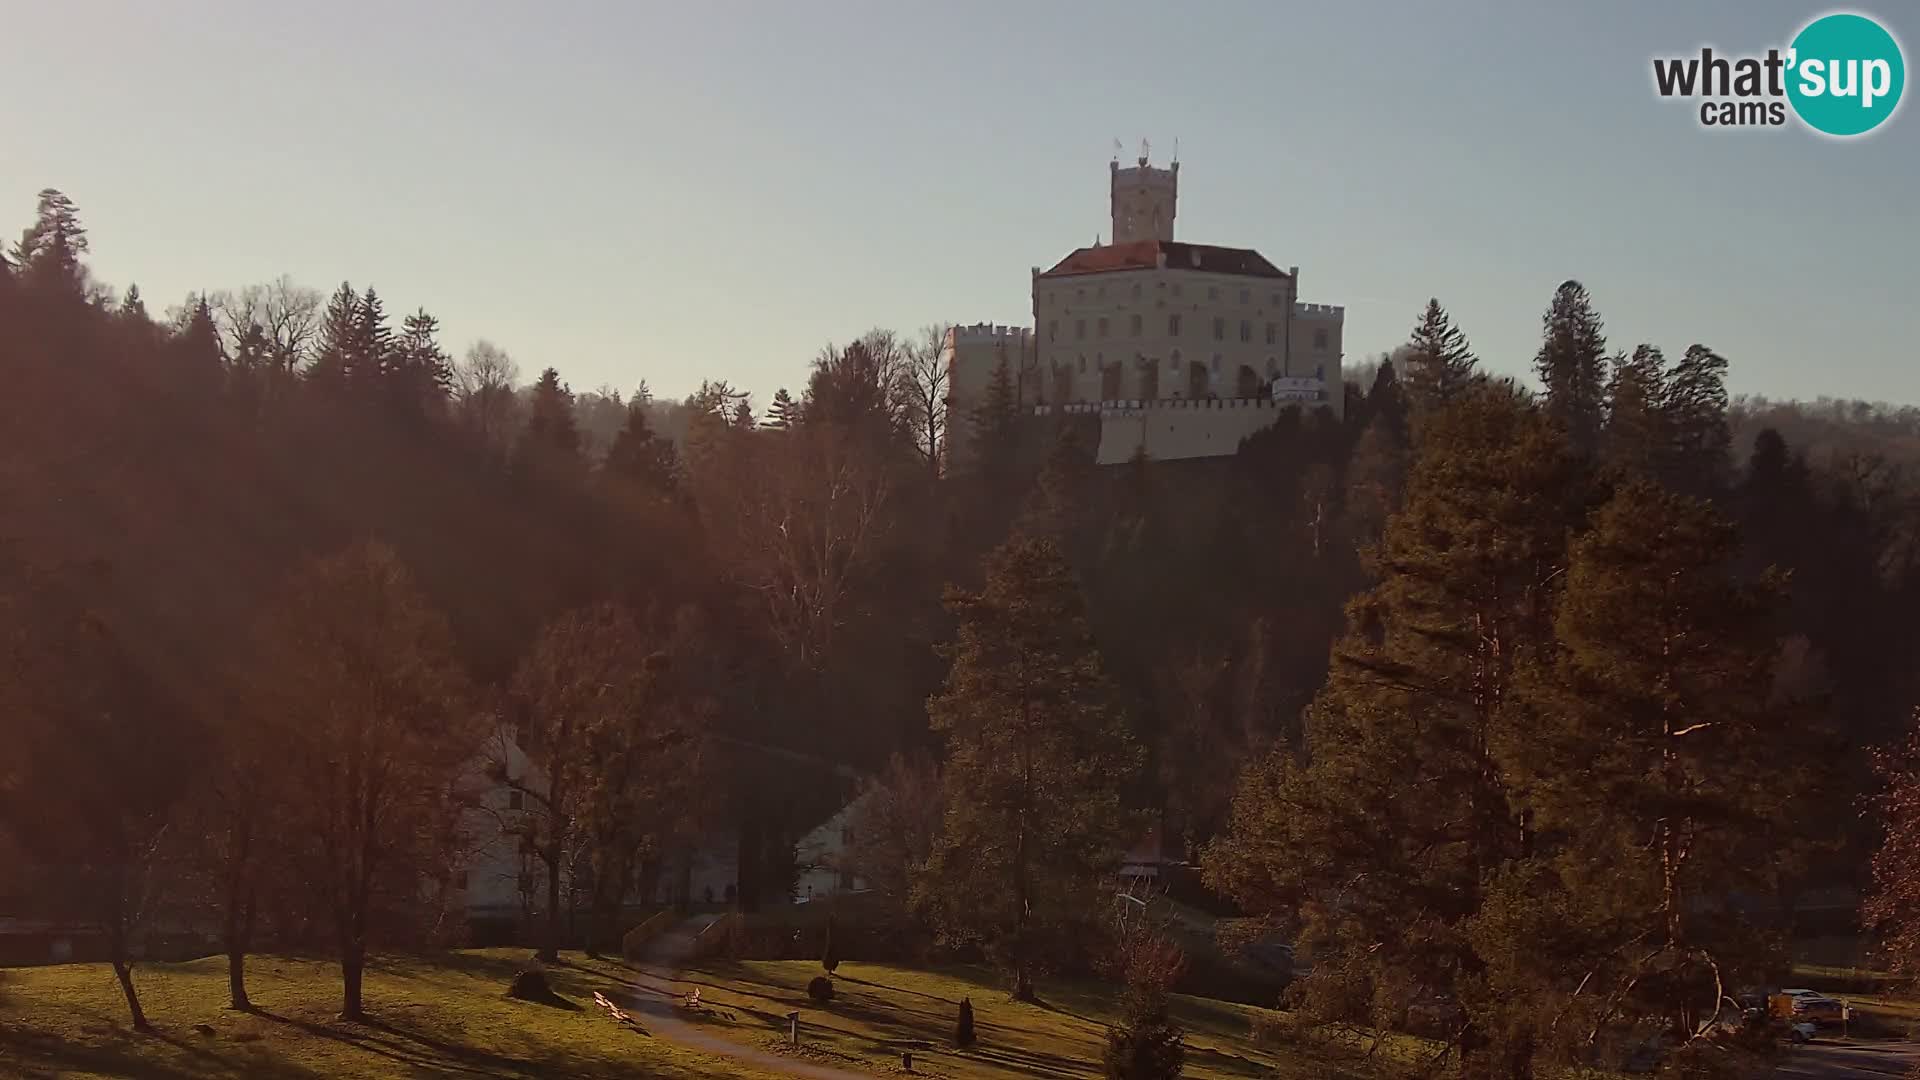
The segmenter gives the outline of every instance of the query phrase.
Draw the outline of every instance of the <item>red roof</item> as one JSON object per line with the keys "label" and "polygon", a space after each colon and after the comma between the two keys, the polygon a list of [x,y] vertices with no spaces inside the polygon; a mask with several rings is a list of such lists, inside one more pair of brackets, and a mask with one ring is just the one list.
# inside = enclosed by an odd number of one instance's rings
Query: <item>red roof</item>
{"label": "red roof", "polygon": [[1046,272],[1043,276],[1060,276],[1163,267],[1209,273],[1283,279],[1288,275],[1254,250],[1166,241],[1149,240],[1123,244],[1106,245],[1077,249]]}

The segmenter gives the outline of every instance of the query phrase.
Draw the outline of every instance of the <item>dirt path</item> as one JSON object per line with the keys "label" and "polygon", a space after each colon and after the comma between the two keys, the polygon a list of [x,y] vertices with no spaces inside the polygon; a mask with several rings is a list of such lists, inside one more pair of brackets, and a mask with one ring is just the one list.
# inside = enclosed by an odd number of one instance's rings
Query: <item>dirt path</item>
{"label": "dirt path", "polygon": [[[672,986],[664,987],[668,997],[642,996],[632,1001],[632,1009],[652,1035],[691,1049],[730,1058],[770,1072],[819,1080],[872,1080],[872,1074],[831,1068],[785,1057],[721,1037],[679,1017],[674,1011],[675,991]],[[696,935],[719,917],[702,915],[680,923],[650,944],[638,965],[646,974],[666,984],[674,983],[694,950]]]}

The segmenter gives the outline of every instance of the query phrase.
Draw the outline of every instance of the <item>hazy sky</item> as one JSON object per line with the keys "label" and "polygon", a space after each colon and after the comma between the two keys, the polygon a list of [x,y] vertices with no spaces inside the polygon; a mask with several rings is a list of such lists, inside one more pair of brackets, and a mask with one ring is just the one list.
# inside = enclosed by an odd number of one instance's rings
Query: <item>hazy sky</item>
{"label": "hazy sky", "polygon": [[[1181,239],[1257,248],[1276,264],[1302,266],[1302,299],[1346,304],[1350,360],[1399,343],[1428,295],[1442,298],[1493,370],[1525,371],[1553,287],[1576,276],[1594,293],[1614,346],[1711,344],[1731,358],[1734,392],[1920,401],[1914,318],[1920,274],[1920,117],[1911,101],[1875,136],[1842,144],[1791,128],[1708,134],[1689,105],[1654,97],[1650,57],[1782,45],[1822,5],[1744,0],[1674,3],[915,2],[720,3],[124,2],[0,0],[0,226],[11,236],[29,220],[38,188],[57,185],[76,200],[92,233],[96,274],[120,288],[137,281],[155,311],[193,292],[290,275],[317,288],[375,285],[395,315],[422,305],[441,318],[454,350],[484,336],[511,351],[528,377],[551,364],[576,388],[651,386],[676,397],[711,376],[769,395],[800,383],[815,351],[878,324],[906,330],[931,321],[1030,323],[1029,273],[1107,231],[1106,174],[1114,137],[1166,157],[1179,138]],[[1862,9],[1893,29],[1915,65],[1920,6],[1890,0]]]}

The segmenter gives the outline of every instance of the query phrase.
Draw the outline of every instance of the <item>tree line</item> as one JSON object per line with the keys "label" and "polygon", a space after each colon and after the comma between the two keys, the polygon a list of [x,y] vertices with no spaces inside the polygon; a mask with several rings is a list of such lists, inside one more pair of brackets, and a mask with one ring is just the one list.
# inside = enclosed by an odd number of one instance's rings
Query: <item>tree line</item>
{"label": "tree line", "polygon": [[[1124,848],[1152,828],[1171,854],[1199,861],[1210,888],[1314,957],[1298,999],[1313,1015],[1397,1028],[1438,1009],[1449,1053],[1471,1075],[1521,1075],[1538,1060],[1600,1060],[1650,1030],[1690,1047],[1727,989],[1780,963],[1755,919],[1816,884],[1864,885],[1874,826],[1843,808],[1877,783],[1868,749],[1901,736],[1913,701],[1914,489],[1873,433],[1855,429],[1845,451],[1808,454],[1728,401],[1727,361],[1708,347],[1611,349],[1591,296],[1569,281],[1544,314],[1535,390],[1487,373],[1437,300],[1417,315],[1406,347],[1346,393],[1344,418],[1292,409],[1226,459],[1097,467],[1084,417],[1020,418],[1004,371],[973,416],[947,416],[937,327],[909,337],[879,330],[816,356],[798,395],[781,389],[765,408],[718,378],[680,402],[569,387],[552,365],[523,387],[515,360],[484,341],[453,358],[424,309],[393,327],[376,290],[343,284],[327,296],[283,280],[190,298],[163,319],[91,279],[78,211],[51,191],[0,273],[0,507],[12,759],[0,767],[6,836],[36,876],[15,898],[61,895],[128,935],[163,901],[218,914],[236,962],[262,941],[330,940],[351,973],[370,947],[428,941],[446,925],[461,811],[503,784],[523,796],[522,842],[543,873],[544,951],[559,946],[560,890],[585,886],[603,944],[625,890],[661,880],[702,838],[732,837],[743,908],[788,895],[797,835],[859,793],[854,866],[905,925],[1002,962],[1017,995],[1101,945],[1104,885]],[[812,762],[840,763],[868,777],[857,789]],[[954,440],[972,441],[964,470],[943,467]]]}

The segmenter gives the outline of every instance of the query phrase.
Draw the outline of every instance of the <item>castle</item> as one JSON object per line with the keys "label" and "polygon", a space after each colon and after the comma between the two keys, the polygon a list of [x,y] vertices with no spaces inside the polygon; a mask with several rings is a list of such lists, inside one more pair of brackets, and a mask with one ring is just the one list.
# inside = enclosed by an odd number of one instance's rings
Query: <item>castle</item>
{"label": "castle", "polygon": [[1274,423],[1279,410],[1291,403],[1342,411],[1341,346],[1343,307],[1299,302],[1297,265],[1283,271],[1252,249],[1184,243],[1174,239],[1180,165],[1152,167],[1144,148],[1133,167],[1110,163],[1111,242],[1077,249],[1049,269],[1032,268],[1032,328],[985,324],[957,326],[948,333],[949,460],[964,459],[972,444],[972,418],[999,366],[1005,363],[1021,413],[1098,412],[1100,419],[1099,464],[1126,462],[1141,450],[1157,461],[1233,454],[1243,438]]}

